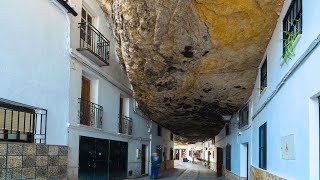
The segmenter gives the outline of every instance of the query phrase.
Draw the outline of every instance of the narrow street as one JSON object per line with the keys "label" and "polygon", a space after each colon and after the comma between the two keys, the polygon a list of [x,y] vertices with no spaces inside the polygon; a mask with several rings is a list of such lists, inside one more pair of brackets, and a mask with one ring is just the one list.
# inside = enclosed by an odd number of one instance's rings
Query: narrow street
{"label": "narrow street", "polygon": [[[162,173],[161,172],[159,176],[161,180],[210,180],[223,180],[223,178],[217,178],[215,172],[206,168],[199,164],[193,164],[189,162],[183,162],[180,160],[175,160],[175,168],[172,170],[170,170]],[[150,177],[146,177],[142,178],[139,178],[139,180],[148,180],[149,178]]]}
{"label": "narrow street", "polygon": [[58,179],[63,180],[149,180],[150,171],[160,169],[159,180],[320,180],[320,24],[316,17],[320,17],[320,0],[79,0],[2,0],[0,8],[0,83],[0,180]]}

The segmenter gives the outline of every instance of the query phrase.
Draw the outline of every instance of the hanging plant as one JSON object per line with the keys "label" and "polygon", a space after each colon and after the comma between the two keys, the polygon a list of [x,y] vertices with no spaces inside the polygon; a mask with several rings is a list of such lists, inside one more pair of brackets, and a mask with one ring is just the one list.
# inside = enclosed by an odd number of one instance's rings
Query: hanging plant
{"label": "hanging plant", "polygon": [[[284,48],[284,51],[281,57],[281,61],[285,63],[287,63],[288,60],[292,58],[295,54],[294,55],[295,42],[297,38],[301,32],[297,30],[293,30],[295,31],[289,32],[291,31],[283,31],[283,33],[287,35],[287,37],[286,39],[282,39]],[[295,28],[296,29],[296,28],[293,23],[289,23]],[[298,20],[293,20],[297,22],[298,24]]]}
{"label": "hanging plant", "polygon": [[285,50],[281,58],[284,63],[285,61],[285,63],[295,55],[294,52],[295,41],[298,36],[301,33],[299,32],[292,32],[284,31],[284,33],[288,35],[288,38],[287,39],[283,39],[284,46]]}

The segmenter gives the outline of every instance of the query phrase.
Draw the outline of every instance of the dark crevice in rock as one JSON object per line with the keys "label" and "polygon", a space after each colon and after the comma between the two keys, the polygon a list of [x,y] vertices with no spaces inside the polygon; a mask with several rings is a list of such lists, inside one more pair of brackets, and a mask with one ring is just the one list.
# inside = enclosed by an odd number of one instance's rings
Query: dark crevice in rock
{"label": "dark crevice in rock", "polygon": [[205,88],[201,90],[204,91],[206,93],[210,92],[212,89],[213,88]]}
{"label": "dark crevice in rock", "polygon": [[205,51],[202,56],[204,56],[210,52],[211,51]]}
{"label": "dark crevice in rock", "polygon": [[192,51],[190,50],[192,50],[192,46],[185,46],[184,51],[181,52],[182,55],[187,58],[192,58],[194,55]]}

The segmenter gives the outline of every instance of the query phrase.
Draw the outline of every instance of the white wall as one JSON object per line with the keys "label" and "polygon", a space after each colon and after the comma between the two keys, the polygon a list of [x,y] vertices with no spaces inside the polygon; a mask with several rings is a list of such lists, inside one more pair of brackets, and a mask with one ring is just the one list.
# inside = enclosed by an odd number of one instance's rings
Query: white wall
{"label": "white wall", "polygon": [[[291,1],[287,0],[280,15],[278,22],[266,51],[268,59],[268,86],[262,94],[259,93],[259,75],[257,75],[256,84],[252,92],[250,109],[250,117],[254,116],[254,119],[249,129],[245,128],[241,129],[242,135],[238,135],[239,131],[236,127],[231,129],[231,135],[224,138],[223,129],[216,139],[216,145],[223,147],[229,142],[232,146],[231,150],[232,154],[232,172],[238,175],[242,175],[243,173],[238,162],[243,158],[240,149],[242,143],[249,142],[249,155],[253,159],[248,161],[255,167],[259,167],[259,127],[267,121],[267,171],[273,174],[289,179],[319,179],[319,117],[318,104],[316,98],[319,94],[320,90],[320,83],[318,83],[320,60],[319,62],[320,52],[319,46],[314,50],[299,67],[295,69],[293,73],[287,80],[280,89],[276,89],[279,83],[307,49],[320,32],[320,24],[314,22],[314,17],[320,16],[320,2],[315,0],[307,1],[303,1],[303,32],[295,48],[295,56],[286,64],[280,65],[280,58],[282,54],[282,20],[286,13]],[[285,160],[281,158],[281,138],[290,134],[294,135],[295,160]],[[235,116],[232,121],[237,122]]]}
{"label": "white wall", "polygon": [[[69,163],[71,167],[74,167],[72,171],[73,175],[68,177],[77,177],[77,167],[79,159],[78,155],[79,147],[79,136],[84,136],[128,142],[128,171],[132,171],[134,176],[141,176],[141,159],[137,158],[137,149],[141,149],[143,144],[147,146],[147,150],[146,154],[149,155],[150,137],[148,130],[150,122],[138,113],[134,112],[134,99],[133,101],[131,86],[125,72],[117,61],[117,57],[115,51],[115,43],[106,18],[97,2],[90,0],[71,0],[70,5],[80,14],[76,17],[70,17],[71,54],[70,83],[70,124],[69,128],[70,156]],[[81,11],[83,5],[94,17],[94,25],[110,42],[110,66],[100,67],[89,59],[76,50],[79,46],[80,36],[79,26],[78,24],[81,20]],[[103,107],[103,122],[102,129],[93,128],[80,125],[78,114],[79,107],[78,100],[81,96],[81,90],[82,76],[89,78],[93,83],[91,85],[92,96],[91,101]],[[119,134],[119,113],[120,97],[124,98],[124,115],[132,118],[133,124],[133,134],[129,136],[123,134]],[[148,165],[149,157],[147,156],[146,162],[146,172],[148,172]]]}
{"label": "white wall", "polygon": [[1,15],[0,18],[1,23],[0,44],[0,78],[1,84],[0,93],[0,97],[10,100],[41,108],[48,109],[47,134],[47,144],[67,145],[67,139],[68,104],[69,68],[69,61],[67,57],[67,35],[68,24],[64,13],[56,6],[48,0],[30,0],[26,1],[16,0],[2,1],[0,8]]}
{"label": "white wall", "polygon": [[[156,147],[160,145],[162,148],[162,153],[166,147],[167,151],[165,152],[166,156],[166,160],[170,160],[170,148],[173,148],[174,150],[174,141],[171,141],[170,138],[171,131],[163,127],[162,128],[162,136],[158,136],[157,132],[157,127],[158,125],[154,122],[152,122],[152,130],[151,128],[152,136],[152,146],[151,148],[152,152],[156,152]],[[161,159],[164,160],[164,158]]]}
{"label": "white wall", "polygon": [[[250,163],[251,159],[250,160],[251,152],[250,148],[251,144],[251,130],[249,126],[245,126],[240,131],[238,128],[239,119],[238,117],[238,113],[235,113],[232,118],[229,126],[230,134],[231,135],[226,136],[226,131],[224,127],[220,132],[215,138],[215,147],[218,147],[223,148],[223,164],[225,168],[226,166],[226,148],[227,144],[231,144],[231,169],[232,173],[242,177],[246,177],[246,152],[244,146],[249,143],[249,153],[248,160]],[[214,161],[216,164],[217,160],[217,152],[215,152],[215,157]],[[238,133],[241,132],[241,135]],[[216,166],[215,169],[213,170],[216,170]]]}
{"label": "white wall", "polygon": [[[216,149],[213,143],[212,144],[212,140],[208,140],[203,143],[203,150],[204,154],[203,152],[204,158],[206,160],[210,160],[210,169],[215,170],[216,170]],[[210,152],[210,158],[208,153],[208,152]]]}

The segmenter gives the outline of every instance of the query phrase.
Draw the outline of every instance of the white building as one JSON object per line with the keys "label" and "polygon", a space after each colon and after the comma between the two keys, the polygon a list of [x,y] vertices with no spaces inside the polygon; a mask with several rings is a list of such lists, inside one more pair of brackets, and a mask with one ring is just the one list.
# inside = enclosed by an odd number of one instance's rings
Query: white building
{"label": "white building", "polygon": [[[218,147],[218,158],[223,159],[223,166],[229,170],[225,170],[227,179],[235,179],[249,177],[252,179],[265,179],[267,175],[270,178],[281,177],[287,179],[319,179],[319,103],[320,85],[317,80],[320,75],[318,68],[320,64],[319,58],[320,54],[319,42],[320,38],[320,24],[314,22],[315,17],[320,17],[320,1],[314,0],[307,1],[297,0],[286,0],[279,17],[277,24],[261,62],[252,94],[248,102],[239,113],[233,114],[227,127],[222,130],[219,135],[215,137],[215,146]],[[284,31],[292,31],[295,29],[298,35],[292,43],[294,54],[291,58],[287,59],[286,63],[281,63],[281,58],[285,53],[283,39],[288,38],[284,35]],[[291,37],[296,34],[290,33]]]}
{"label": "white building", "polygon": [[151,152],[157,152],[162,162],[160,165],[160,171],[163,171],[167,169],[171,169],[174,168],[174,134],[169,130],[153,122],[152,121],[151,132]]}
{"label": "white building", "polygon": [[[33,143],[38,152],[39,143],[44,144],[48,161],[30,170],[34,173],[28,176],[24,174],[28,169],[20,159],[17,167],[8,165],[1,168],[8,169],[0,177],[7,175],[12,168],[18,168],[20,174],[12,178],[27,178],[59,176],[65,178],[67,170],[69,179],[104,178],[113,178],[138,177],[149,172],[150,164],[150,153],[156,145],[164,148],[163,154],[168,161],[173,144],[170,131],[163,129],[161,138],[156,137],[156,124],[143,117],[136,107],[130,83],[126,74],[119,63],[115,50],[115,44],[109,24],[105,16],[97,2],[92,0],[71,0],[67,2],[63,0],[39,0],[21,1],[14,0],[3,3],[0,9],[2,14],[11,14],[9,19],[2,15],[0,19],[4,28],[0,34],[0,77],[2,84],[0,91],[0,120],[0,125],[0,137],[7,141],[23,141],[22,150],[30,145],[26,142]],[[56,157],[52,157],[52,149],[56,148],[60,150]],[[52,158],[59,158],[56,164],[50,164]],[[21,114],[25,110],[29,118]],[[11,145],[5,144],[5,148],[11,149]],[[40,170],[47,172],[41,174]],[[66,146],[68,151],[63,151]],[[25,130],[27,126],[31,130]],[[21,157],[25,154],[17,154]]]}

